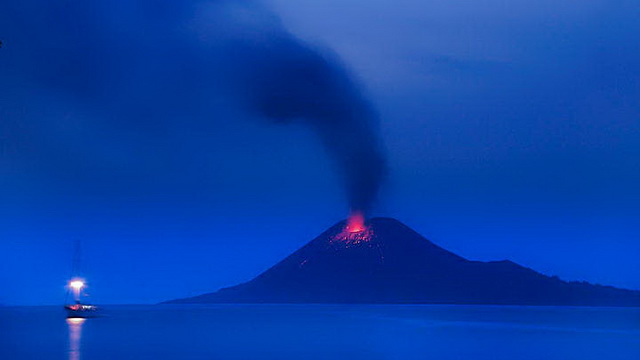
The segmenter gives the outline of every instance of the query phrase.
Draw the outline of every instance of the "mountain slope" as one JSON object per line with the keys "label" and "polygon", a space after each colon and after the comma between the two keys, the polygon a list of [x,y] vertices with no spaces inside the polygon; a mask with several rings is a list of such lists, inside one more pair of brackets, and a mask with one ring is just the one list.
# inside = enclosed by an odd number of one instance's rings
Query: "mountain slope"
{"label": "mountain slope", "polygon": [[170,303],[429,303],[476,304],[567,305],[612,306],[640,306],[640,292],[578,282],[566,282],[554,277],[549,277],[509,261],[482,262],[467,260],[434,244],[397,220],[389,218],[374,218],[369,221],[364,231],[350,233],[345,222],[338,223],[300,249],[249,282],[195,297],[170,301]]}

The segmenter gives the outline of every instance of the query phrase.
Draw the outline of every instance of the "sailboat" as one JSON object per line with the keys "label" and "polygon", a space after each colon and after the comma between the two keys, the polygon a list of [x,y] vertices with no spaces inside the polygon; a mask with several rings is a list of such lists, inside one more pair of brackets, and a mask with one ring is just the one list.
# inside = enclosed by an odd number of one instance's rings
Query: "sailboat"
{"label": "sailboat", "polygon": [[99,315],[97,306],[82,303],[81,299],[84,294],[84,290],[86,287],[86,281],[78,276],[80,269],[80,242],[76,241],[72,272],[73,277],[68,283],[67,300],[69,297],[69,293],[73,294],[74,302],[70,304],[68,303],[63,306],[67,314],[67,318],[84,318],[95,317]]}

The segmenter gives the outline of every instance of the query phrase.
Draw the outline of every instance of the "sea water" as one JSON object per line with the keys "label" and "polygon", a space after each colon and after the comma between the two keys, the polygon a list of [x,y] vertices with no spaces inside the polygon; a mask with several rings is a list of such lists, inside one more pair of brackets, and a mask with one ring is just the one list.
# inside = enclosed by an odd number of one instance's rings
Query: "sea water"
{"label": "sea water", "polygon": [[472,359],[599,360],[640,359],[640,308],[527,307],[505,306],[366,305],[150,305],[146,306],[105,306],[105,317],[80,321],[66,321],[61,307],[0,307],[0,359],[68,359],[72,360],[123,359],[348,359],[419,359],[423,360]]}

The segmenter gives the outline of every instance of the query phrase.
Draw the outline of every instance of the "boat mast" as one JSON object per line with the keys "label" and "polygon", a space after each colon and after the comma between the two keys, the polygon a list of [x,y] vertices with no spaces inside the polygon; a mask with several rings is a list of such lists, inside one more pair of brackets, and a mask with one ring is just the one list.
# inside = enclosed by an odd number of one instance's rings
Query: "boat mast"
{"label": "boat mast", "polygon": [[83,280],[80,277],[81,250],[81,243],[79,239],[76,239],[74,243],[74,252],[72,265],[71,276],[71,280],[68,284],[67,300],[68,299],[69,291],[73,292],[74,300],[76,304],[80,303],[81,292],[85,285]]}
{"label": "boat mast", "polygon": [[81,250],[81,243],[79,239],[74,240],[74,253],[72,262],[72,266],[71,277],[73,278],[78,277],[80,276],[80,272]]}

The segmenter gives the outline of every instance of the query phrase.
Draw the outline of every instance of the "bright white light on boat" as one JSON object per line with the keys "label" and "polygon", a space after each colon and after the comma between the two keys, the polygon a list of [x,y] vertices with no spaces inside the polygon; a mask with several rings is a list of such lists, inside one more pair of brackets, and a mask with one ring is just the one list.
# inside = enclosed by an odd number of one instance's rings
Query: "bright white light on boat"
{"label": "bright white light on boat", "polygon": [[82,280],[74,280],[69,283],[69,286],[75,290],[79,290],[84,287],[85,284],[84,283]]}

